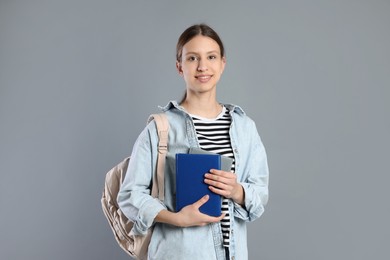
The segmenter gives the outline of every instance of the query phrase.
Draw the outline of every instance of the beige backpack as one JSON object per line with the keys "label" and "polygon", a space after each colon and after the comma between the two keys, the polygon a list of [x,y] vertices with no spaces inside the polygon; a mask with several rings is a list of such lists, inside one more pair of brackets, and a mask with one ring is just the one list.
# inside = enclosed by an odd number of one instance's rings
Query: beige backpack
{"label": "beige backpack", "polygon": [[[136,259],[147,259],[147,252],[153,230],[153,228],[150,228],[145,236],[139,236],[131,233],[133,222],[126,217],[119,208],[117,201],[117,196],[121,185],[124,179],[130,158],[128,157],[109,171],[106,175],[105,184],[101,201],[103,211],[118,243],[121,248],[132,257]],[[158,149],[157,170],[156,174],[154,174],[151,194],[153,197],[158,198],[162,201],[164,200],[164,177],[165,157],[167,152],[167,148],[169,125],[168,119],[164,113],[159,114],[154,114],[149,117],[148,123],[154,119],[157,129],[159,138]]]}

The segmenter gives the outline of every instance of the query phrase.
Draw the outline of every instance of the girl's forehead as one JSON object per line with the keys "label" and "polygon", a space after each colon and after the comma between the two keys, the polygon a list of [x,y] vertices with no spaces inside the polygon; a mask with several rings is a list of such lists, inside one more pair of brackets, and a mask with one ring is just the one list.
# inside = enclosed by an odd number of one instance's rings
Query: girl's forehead
{"label": "girl's forehead", "polygon": [[219,52],[220,50],[219,46],[217,42],[211,38],[206,36],[198,35],[193,38],[189,41],[183,46],[183,51],[184,53],[193,52],[211,52],[216,51],[214,52]]}

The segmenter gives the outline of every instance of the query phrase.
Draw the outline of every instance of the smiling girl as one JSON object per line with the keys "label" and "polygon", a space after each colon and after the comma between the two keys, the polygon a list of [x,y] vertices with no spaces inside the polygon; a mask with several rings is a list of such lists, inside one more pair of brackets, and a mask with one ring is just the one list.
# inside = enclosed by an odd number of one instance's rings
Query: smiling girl
{"label": "smiling girl", "polygon": [[[268,168],[265,150],[254,123],[239,106],[218,102],[216,88],[225,67],[226,61],[223,44],[216,32],[206,24],[192,25],[182,33],[177,43],[176,66],[178,73],[183,77],[186,87],[186,94],[181,102],[171,101],[162,110],[167,115],[170,125],[168,148],[165,171],[165,199],[161,201],[150,196],[149,190],[156,164],[158,136],[154,124],[149,124],[139,136],[134,146],[125,180],[118,197],[118,202],[124,214],[135,222],[132,232],[137,235],[145,235],[149,228],[154,227],[148,253],[148,259],[168,260],[197,259],[207,260],[214,259],[248,259],[246,223],[260,217],[268,200]],[[232,158],[233,162],[231,171],[213,170],[205,174],[204,181],[212,192],[221,195],[223,199],[221,207],[223,214],[217,218],[200,213],[199,209],[208,199],[207,195],[176,213],[175,208],[175,182],[174,159],[176,153],[187,153],[190,148],[198,148]]]}

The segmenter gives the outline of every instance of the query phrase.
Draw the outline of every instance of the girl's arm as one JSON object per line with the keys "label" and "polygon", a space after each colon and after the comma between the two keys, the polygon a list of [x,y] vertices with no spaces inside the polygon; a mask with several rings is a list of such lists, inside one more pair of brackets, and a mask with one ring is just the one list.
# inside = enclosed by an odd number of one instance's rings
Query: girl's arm
{"label": "girl's arm", "polygon": [[198,210],[202,205],[208,201],[209,197],[210,196],[206,195],[193,204],[189,205],[185,207],[177,213],[171,212],[165,209],[160,211],[155,218],[155,222],[165,223],[180,227],[201,226],[206,225],[210,223],[215,223],[221,221],[224,216],[224,214],[218,217],[213,217],[202,213]]}

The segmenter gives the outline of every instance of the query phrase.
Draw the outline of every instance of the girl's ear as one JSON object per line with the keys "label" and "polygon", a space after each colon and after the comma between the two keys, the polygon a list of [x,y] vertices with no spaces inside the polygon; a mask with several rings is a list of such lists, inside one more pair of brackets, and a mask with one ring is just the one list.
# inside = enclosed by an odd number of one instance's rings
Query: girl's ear
{"label": "girl's ear", "polygon": [[221,74],[222,74],[225,68],[226,63],[226,59],[224,55],[222,58],[222,69]]}
{"label": "girl's ear", "polygon": [[176,61],[176,68],[179,74],[182,75],[183,73],[181,65],[182,64],[178,61]]}

